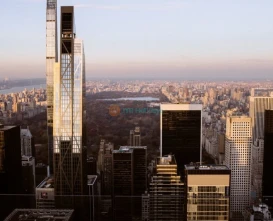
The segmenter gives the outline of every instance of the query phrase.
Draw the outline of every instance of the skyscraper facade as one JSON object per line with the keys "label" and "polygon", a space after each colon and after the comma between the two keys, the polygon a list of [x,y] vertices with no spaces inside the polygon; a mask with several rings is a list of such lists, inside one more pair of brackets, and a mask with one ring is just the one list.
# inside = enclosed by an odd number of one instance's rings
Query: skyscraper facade
{"label": "skyscraper facade", "polygon": [[259,89],[252,89],[252,91],[250,99],[250,107],[249,112],[251,119],[252,117],[253,142],[257,140],[258,139],[263,139],[264,137],[264,115],[265,109],[273,109],[273,96],[272,92],[265,90],[263,91],[264,93],[257,91]]}
{"label": "skyscraper facade", "polygon": [[149,187],[149,204],[148,202],[149,219],[147,220],[156,221],[170,220],[174,221],[183,220],[184,206],[183,204],[184,200],[184,183],[181,182],[181,178],[178,174],[176,161],[174,155],[168,155],[157,159],[156,172],[152,177]]}
{"label": "skyscraper facade", "polygon": [[242,213],[246,207],[250,205],[250,198],[251,176],[251,155],[252,133],[251,118],[244,116],[239,117],[237,116],[227,117],[226,125],[225,158],[225,164],[231,171],[231,177],[230,200],[231,212],[232,220],[242,220]]}
{"label": "skyscraper facade", "polygon": [[210,221],[211,220],[226,221],[230,220],[229,217],[229,211],[230,179],[230,169],[223,165],[201,165],[203,166],[185,165],[185,173],[186,177],[185,182],[185,190],[186,194],[185,205],[185,220],[189,221],[198,220]]}
{"label": "skyscraper facade", "polygon": [[160,107],[161,110],[160,115],[160,155],[174,154],[178,166],[178,170],[182,173],[184,173],[184,165],[193,162],[201,162],[201,140],[202,132],[201,134],[202,126],[202,105],[196,104],[161,104]]}
{"label": "skyscraper facade", "polygon": [[54,124],[53,128],[54,142],[54,169],[55,195],[81,195],[87,192],[87,177],[85,172],[86,158],[85,141],[83,125],[84,116],[83,105],[83,94],[85,69],[84,66],[84,53],[82,40],[75,38],[74,11],[74,7],[70,6],[61,7],[61,16],[60,29],[61,33],[60,38],[60,63],[55,64],[54,83]]}
{"label": "skyscraper facade", "polygon": [[54,101],[53,103],[54,86],[53,82],[54,78],[54,64],[58,61],[57,38],[57,0],[47,0],[46,15],[46,66],[47,98],[47,122],[48,144],[48,160],[51,172],[53,172],[53,107]]}
{"label": "skyscraper facade", "polygon": [[273,109],[269,110],[265,110],[265,114],[264,143],[264,152],[263,171],[262,188],[262,192],[264,200],[264,202],[270,206],[272,213],[273,203],[273,179],[272,172],[273,152]]}

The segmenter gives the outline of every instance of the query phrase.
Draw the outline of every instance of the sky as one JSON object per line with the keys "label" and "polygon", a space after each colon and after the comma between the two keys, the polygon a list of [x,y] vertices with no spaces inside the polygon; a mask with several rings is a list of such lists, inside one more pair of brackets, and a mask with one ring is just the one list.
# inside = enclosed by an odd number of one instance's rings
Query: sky
{"label": "sky", "polygon": [[[86,72],[87,78],[130,78],[141,79],[145,78],[164,79],[172,78],[193,79],[273,79],[273,0],[267,0],[115,0],[58,0],[58,20],[60,6],[75,5],[76,36],[84,40],[86,59]],[[0,11],[0,79],[5,77],[16,78],[36,78],[45,77],[46,17],[46,0],[10,0],[1,2]]]}

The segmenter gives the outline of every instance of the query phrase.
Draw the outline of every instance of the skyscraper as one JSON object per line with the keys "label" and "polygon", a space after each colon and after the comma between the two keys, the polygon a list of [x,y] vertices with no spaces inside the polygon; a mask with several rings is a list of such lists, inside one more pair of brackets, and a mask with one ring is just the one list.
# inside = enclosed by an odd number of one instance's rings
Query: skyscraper
{"label": "skyscraper", "polygon": [[[84,77],[85,73],[84,62],[84,53],[82,40],[75,38],[74,11],[74,6],[61,7],[61,16],[60,29],[61,33],[60,38],[60,63],[55,64],[54,83],[54,124],[53,128],[54,152],[54,171],[55,193],[56,196],[65,195],[81,195],[86,193],[87,187],[87,177],[85,172],[86,158],[85,140],[83,124],[84,116],[83,106],[84,86]],[[58,205],[66,207],[65,203],[72,205],[68,200],[64,200]],[[56,199],[57,207],[58,203]]]}
{"label": "skyscraper", "polygon": [[1,202],[6,202],[1,204],[0,215],[0,220],[3,220],[5,216],[7,216],[15,207],[20,205],[16,205],[17,201],[10,195],[4,195],[7,194],[22,194],[22,171],[21,156],[20,133],[20,126],[5,126],[0,123],[0,188]]}
{"label": "skyscraper", "polygon": [[183,219],[188,221],[197,220],[211,221],[210,220],[226,221],[230,220],[229,217],[229,211],[230,179],[230,169],[223,165],[201,165],[203,166],[186,165],[185,168],[186,179],[185,180],[185,197],[186,195],[185,219]]}
{"label": "skyscraper", "polygon": [[112,183],[113,187],[114,203],[113,201],[114,207],[114,220],[121,221],[128,221],[132,220],[132,200],[131,196],[133,195],[133,168],[134,164],[133,157],[133,149],[127,148],[128,149],[123,149],[117,150],[113,150],[113,181]]}
{"label": "skyscraper", "polygon": [[58,61],[57,38],[57,0],[47,0],[46,15],[46,70],[47,92],[47,122],[48,144],[48,160],[51,172],[53,172],[53,100],[54,88],[53,84],[54,76],[54,64]]}
{"label": "skyscraper", "polygon": [[264,202],[270,206],[271,208],[271,212],[273,212],[272,210],[273,206],[273,181],[272,172],[273,152],[273,109],[269,110],[265,110],[265,114],[264,143],[264,152],[263,171],[262,188],[262,192],[264,200]]}
{"label": "skyscraper", "polygon": [[130,146],[141,146],[141,136],[140,127],[135,127],[135,129],[134,130],[130,130]]}
{"label": "skyscraper", "polygon": [[183,220],[183,212],[184,208],[183,204],[184,198],[184,183],[181,182],[181,178],[178,174],[176,161],[174,155],[168,155],[157,159],[156,172],[152,178],[149,189],[149,198],[148,203],[149,219],[147,219],[153,221],[162,220],[170,220],[174,221]]}
{"label": "skyscraper", "polygon": [[264,115],[265,109],[273,109],[273,93],[269,90],[263,89],[265,90],[259,89],[257,89],[253,88],[251,92],[250,103],[249,113],[251,118],[252,118],[252,124],[253,142],[254,142],[258,139],[263,139],[264,137]]}
{"label": "skyscraper", "polygon": [[184,173],[184,165],[193,162],[201,162],[201,140],[202,132],[201,134],[202,126],[202,105],[196,104],[161,104],[160,107],[161,110],[160,115],[160,155],[174,154],[178,167],[179,172]]}
{"label": "skyscraper", "polygon": [[252,135],[251,118],[244,116],[239,117],[237,116],[227,117],[226,126],[225,156],[225,164],[231,171],[230,203],[232,220],[242,220],[242,213],[246,207],[250,205],[250,197],[251,175],[251,153]]}

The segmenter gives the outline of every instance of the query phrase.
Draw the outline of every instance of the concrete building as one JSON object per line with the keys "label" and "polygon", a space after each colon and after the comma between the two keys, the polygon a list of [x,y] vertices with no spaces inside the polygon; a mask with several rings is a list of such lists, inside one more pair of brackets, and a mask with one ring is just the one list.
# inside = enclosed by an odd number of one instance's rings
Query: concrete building
{"label": "concrete building", "polygon": [[190,165],[185,165],[185,177],[186,175],[185,184],[185,215],[184,220],[190,221],[197,220],[201,220],[208,221],[212,220],[225,221],[229,221],[230,219],[229,209],[230,199],[230,174],[231,172],[229,168],[223,165],[204,165],[200,166]]}
{"label": "concrete building", "polygon": [[231,117],[227,117],[226,125],[225,152],[225,164],[231,171],[230,198],[230,206],[231,216],[232,220],[242,220],[242,213],[246,207],[250,205],[251,178],[251,153],[252,135],[252,131],[251,118],[244,116],[235,116]]}
{"label": "concrete building", "polygon": [[39,209],[54,209],[55,207],[55,201],[54,186],[54,182],[53,177],[46,177],[36,188],[36,208]]}

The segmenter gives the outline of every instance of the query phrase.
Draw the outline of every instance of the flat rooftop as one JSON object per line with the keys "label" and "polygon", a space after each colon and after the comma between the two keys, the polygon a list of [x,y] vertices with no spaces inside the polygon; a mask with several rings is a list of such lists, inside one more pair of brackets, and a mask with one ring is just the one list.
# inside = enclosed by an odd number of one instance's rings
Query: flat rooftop
{"label": "flat rooftop", "polygon": [[0,131],[5,131],[16,127],[18,126],[8,126],[1,124],[0,125]]}
{"label": "flat rooftop", "polygon": [[56,210],[46,209],[16,209],[3,221],[71,221],[74,210],[60,209]]}
{"label": "flat rooftop", "polygon": [[114,150],[113,149],[113,154],[116,153],[132,153],[133,151],[133,149],[129,148],[122,148],[124,149]]}
{"label": "flat rooftop", "polygon": [[96,175],[87,175],[87,184],[90,185],[94,185],[94,183],[95,183],[98,176]]}
{"label": "flat rooftop", "polygon": [[120,146],[120,149],[118,150],[122,150],[131,149],[129,148],[134,149],[147,149],[147,146]]}
{"label": "flat rooftop", "polygon": [[185,165],[185,169],[188,170],[230,170],[227,166],[223,165]]}

